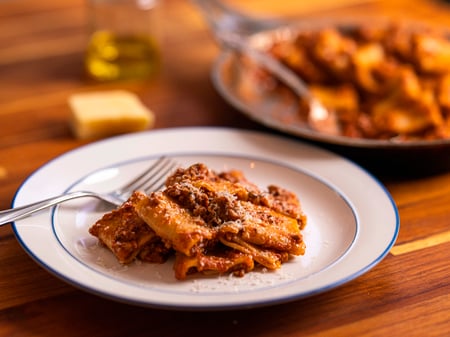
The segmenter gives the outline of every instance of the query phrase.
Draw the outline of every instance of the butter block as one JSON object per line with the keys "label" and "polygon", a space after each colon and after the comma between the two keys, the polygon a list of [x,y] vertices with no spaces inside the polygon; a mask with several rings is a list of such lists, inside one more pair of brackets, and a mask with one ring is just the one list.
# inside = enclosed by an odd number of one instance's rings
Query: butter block
{"label": "butter block", "polygon": [[135,94],[124,90],[113,90],[115,91],[91,92],[74,94],[70,96],[68,101],[72,112],[71,121],[71,126],[76,137],[82,139],[97,139],[124,133],[142,131],[153,126],[155,117],[152,111],[145,106]]}

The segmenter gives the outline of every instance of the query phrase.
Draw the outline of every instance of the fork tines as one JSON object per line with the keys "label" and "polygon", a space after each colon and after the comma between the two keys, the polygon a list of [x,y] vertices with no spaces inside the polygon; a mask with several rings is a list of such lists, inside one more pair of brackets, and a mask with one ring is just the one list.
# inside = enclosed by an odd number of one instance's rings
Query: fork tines
{"label": "fork tines", "polygon": [[131,182],[121,189],[130,191],[137,190],[141,190],[147,192],[156,191],[160,189],[164,186],[166,177],[172,170],[176,168],[177,164],[173,159],[163,156],[156,161],[147,169],[143,173],[136,177],[134,181]]}

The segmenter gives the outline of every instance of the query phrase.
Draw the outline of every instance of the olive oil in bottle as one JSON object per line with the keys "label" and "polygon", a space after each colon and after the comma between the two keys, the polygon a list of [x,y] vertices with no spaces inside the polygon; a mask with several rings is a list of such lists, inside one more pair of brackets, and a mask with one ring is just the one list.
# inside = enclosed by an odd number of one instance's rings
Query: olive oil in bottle
{"label": "olive oil in bottle", "polygon": [[161,62],[158,35],[159,28],[157,4],[158,0],[90,0],[90,13],[91,35],[87,46],[85,58],[85,68],[89,77],[101,81],[109,81],[127,79],[146,78],[152,76],[158,71]]}
{"label": "olive oil in bottle", "polygon": [[160,56],[157,41],[150,36],[142,35],[126,35],[120,36],[112,32],[104,31],[98,31],[92,36],[87,49],[85,63],[86,69],[89,75],[96,79],[106,81],[110,80],[123,79],[143,78],[148,77],[156,73],[160,65]]}

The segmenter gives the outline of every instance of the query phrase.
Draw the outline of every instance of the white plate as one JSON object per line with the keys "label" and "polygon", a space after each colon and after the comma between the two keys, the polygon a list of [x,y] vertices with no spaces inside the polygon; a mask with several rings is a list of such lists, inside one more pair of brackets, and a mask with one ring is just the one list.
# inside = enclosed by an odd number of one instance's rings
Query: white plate
{"label": "white plate", "polygon": [[383,186],[365,171],[351,162],[331,153],[301,142],[255,132],[220,128],[180,128],[153,131],[116,137],[88,145],[64,154],[45,165],[29,177],[17,192],[13,205],[18,206],[71,190],[88,189],[107,191],[120,185],[161,155],[173,157],[183,166],[202,161],[213,169],[222,170],[233,168],[242,170],[248,178],[263,188],[270,184],[279,184],[298,194],[309,221],[305,230],[306,254],[295,258],[273,273],[259,269],[240,278],[231,276],[192,276],[183,282],[175,279],[170,260],[162,265],[135,263],[125,267],[120,265],[108,250],[99,246],[94,238],[88,234],[88,227],[106,211],[100,202],[89,198],[69,202],[15,223],[14,228],[17,238],[28,253],[46,269],[71,284],[101,296],[128,303],[158,308],[192,310],[218,310],[264,306],[291,301],[327,291],[350,281],[366,272],[383,259],[395,242],[399,228],[398,212],[392,199]]}

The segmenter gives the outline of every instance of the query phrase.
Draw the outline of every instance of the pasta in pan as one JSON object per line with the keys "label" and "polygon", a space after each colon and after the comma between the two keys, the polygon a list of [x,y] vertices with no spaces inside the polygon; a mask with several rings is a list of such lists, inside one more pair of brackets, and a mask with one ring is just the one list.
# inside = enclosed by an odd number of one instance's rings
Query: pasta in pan
{"label": "pasta in pan", "polygon": [[[307,83],[312,93],[328,108],[336,114],[341,134],[348,137],[374,139],[393,139],[401,141],[424,139],[450,139],[450,42],[447,36],[435,30],[414,27],[393,23],[382,25],[359,25],[342,28],[333,27],[298,31],[292,38],[273,42],[268,51],[296,73]],[[273,84],[274,79],[267,73],[260,69],[255,80]],[[308,121],[309,107],[301,101],[299,115],[302,120]],[[279,90],[283,87],[279,82],[270,89],[270,85],[266,85],[267,90]]]}

